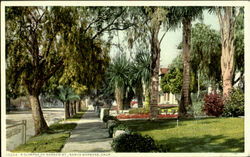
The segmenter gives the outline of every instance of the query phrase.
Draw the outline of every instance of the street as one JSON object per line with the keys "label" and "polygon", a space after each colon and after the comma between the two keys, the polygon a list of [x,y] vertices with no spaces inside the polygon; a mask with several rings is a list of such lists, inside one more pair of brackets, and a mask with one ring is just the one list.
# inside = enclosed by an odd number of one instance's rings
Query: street
{"label": "street", "polygon": [[[27,141],[30,137],[34,136],[34,127],[31,110],[29,111],[14,111],[6,114],[6,127],[9,126],[19,123],[21,123],[22,120],[26,120],[27,122],[27,132],[26,139]],[[6,130],[6,146],[7,146],[6,150],[9,151],[15,149],[18,145],[22,143],[22,126],[20,125],[13,128],[10,128]],[[64,109],[62,108],[44,108],[43,111],[44,116],[46,121],[49,126],[58,120],[64,118]]]}

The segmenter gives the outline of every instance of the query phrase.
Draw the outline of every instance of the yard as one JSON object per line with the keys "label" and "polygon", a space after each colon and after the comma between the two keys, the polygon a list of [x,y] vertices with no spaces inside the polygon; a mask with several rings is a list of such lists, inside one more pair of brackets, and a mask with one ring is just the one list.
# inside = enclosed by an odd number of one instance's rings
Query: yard
{"label": "yard", "polygon": [[134,131],[141,133],[143,135],[148,135],[152,137],[157,143],[161,144],[166,145],[170,152],[244,152],[244,118],[207,118],[209,119],[186,120],[179,121],[177,126],[177,120],[159,120],[154,122],[147,120],[136,120],[122,121],[125,123]]}

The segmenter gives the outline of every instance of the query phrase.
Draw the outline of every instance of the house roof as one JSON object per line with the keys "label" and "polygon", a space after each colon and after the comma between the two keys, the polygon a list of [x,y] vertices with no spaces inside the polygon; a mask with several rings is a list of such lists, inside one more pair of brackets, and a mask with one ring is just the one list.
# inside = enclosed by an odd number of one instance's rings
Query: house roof
{"label": "house roof", "polygon": [[165,74],[168,72],[168,68],[160,68],[160,75]]}

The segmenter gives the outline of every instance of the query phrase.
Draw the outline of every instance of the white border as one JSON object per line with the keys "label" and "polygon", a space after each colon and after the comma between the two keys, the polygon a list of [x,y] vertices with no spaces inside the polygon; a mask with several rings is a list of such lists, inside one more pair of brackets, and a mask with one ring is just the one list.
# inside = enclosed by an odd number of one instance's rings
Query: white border
{"label": "white border", "polygon": [[250,63],[249,59],[250,57],[249,53],[250,51],[250,35],[249,37],[250,23],[248,22],[250,19],[250,3],[246,1],[209,1],[169,1],[171,2],[165,1],[68,1],[24,1],[5,1],[1,3],[1,65],[1,111],[2,109],[1,118],[2,125],[1,128],[1,139],[6,139],[5,132],[6,132],[5,117],[5,101],[5,95],[6,97],[5,88],[5,39],[5,6],[245,6],[245,69],[245,86],[246,84],[245,93],[245,149],[245,153],[153,153],[155,154],[149,153],[91,153],[55,153],[54,155],[50,153],[37,153],[33,155],[30,153],[18,154],[14,153],[6,154],[6,140],[2,140],[2,145],[1,150],[3,156],[95,156],[95,155],[100,156],[143,156],[147,157],[156,156],[215,156],[250,156],[250,151],[248,145],[250,142],[250,135],[246,134],[250,132],[250,126],[246,125],[249,120],[249,112],[250,108],[248,104],[250,101],[250,99],[246,93],[250,93],[250,90],[248,86],[250,80],[247,80],[250,78],[249,75]]}

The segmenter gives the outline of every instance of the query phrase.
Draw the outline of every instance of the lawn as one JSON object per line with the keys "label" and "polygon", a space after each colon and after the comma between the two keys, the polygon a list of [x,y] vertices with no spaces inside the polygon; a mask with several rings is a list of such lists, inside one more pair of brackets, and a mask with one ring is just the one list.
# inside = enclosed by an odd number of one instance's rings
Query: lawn
{"label": "lawn", "polygon": [[[58,122],[54,124],[53,124],[50,126],[48,131],[37,136],[35,136],[29,139],[26,143],[27,144],[23,144],[19,145],[15,150],[11,151],[15,153],[28,152],[60,152],[63,147],[65,143],[65,142],[70,135],[70,132],[75,128],[77,124],[75,123],[68,123],[62,124]],[[83,111],[79,112],[73,117],[65,121],[76,121],[80,119],[83,115],[85,112],[86,111]]]}
{"label": "lawn", "polygon": [[179,121],[178,126],[176,120],[159,120],[155,121],[145,120],[136,120],[122,121],[125,123],[134,131],[141,133],[143,135],[148,135],[152,137],[157,143],[165,145],[169,148],[169,152],[244,152],[244,118],[207,118],[209,119],[187,120],[183,120]]}

